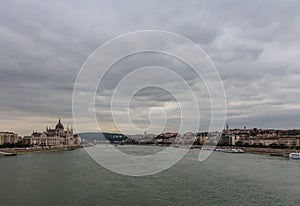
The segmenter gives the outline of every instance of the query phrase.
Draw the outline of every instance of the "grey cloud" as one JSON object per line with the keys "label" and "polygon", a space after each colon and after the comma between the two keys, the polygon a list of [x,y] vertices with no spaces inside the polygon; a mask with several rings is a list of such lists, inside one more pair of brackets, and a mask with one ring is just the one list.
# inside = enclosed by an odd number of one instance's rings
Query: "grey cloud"
{"label": "grey cloud", "polygon": [[[24,1],[12,1],[0,2],[0,92],[1,98],[0,109],[2,121],[14,119],[14,115],[34,120],[34,125],[44,129],[44,123],[36,124],[37,118],[52,121],[55,116],[65,116],[71,119],[72,91],[75,80],[81,66],[90,53],[107,40],[124,33],[144,29],[157,29],[171,31],[187,37],[201,46],[213,60],[224,82],[228,100],[228,120],[232,126],[240,126],[241,122],[246,125],[260,127],[295,127],[300,124],[297,116],[300,90],[298,85],[300,72],[298,59],[300,50],[299,1],[253,1],[241,2],[236,0],[222,1],[184,1],[180,2],[168,1],[161,2],[157,1],[91,1],[87,3],[82,1],[47,1],[42,3],[36,0]],[[123,61],[112,70],[100,92],[102,96],[96,103],[106,112],[110,105],[106,101],[117,81],[135,66],[156,65],[171,67],[193,87],[198,87],[199,81],[187,66],[174,59],[162,55],[140,56],[127,61]],[[144,107],[149,108],[174,101],[170,95],[159,95],[159,91],[148,89],[138,94],[131,108],[136,111]],[[179,94],[184,95],[184,91],[174,82],[168,82]],[[203,101],[206,105],[208,96],[202,84]],[[18,120],[16,130],[22,132],[22,120]],[[163,81],[166,77],[158,77],[153,74],[152,78],[159,78]],[[136,115],[136,120],[141,121],[143,116]]]}

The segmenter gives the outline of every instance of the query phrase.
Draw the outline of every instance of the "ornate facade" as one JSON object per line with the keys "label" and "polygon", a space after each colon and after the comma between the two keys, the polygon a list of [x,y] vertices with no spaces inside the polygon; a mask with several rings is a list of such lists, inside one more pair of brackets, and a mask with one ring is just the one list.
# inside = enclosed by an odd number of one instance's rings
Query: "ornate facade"
{"label": "ornate facade", "polygon": [[46,127],[46,131],[45,131],[41,133],[37,132],[33,132],[32,136],[31,134],[31,139],[30,144],[34,145],[45,146],[79,146],[80,144],[80,139],[77,135],[73,133],[73,129],[67,127],[65,131],[63,124],[62,125],[60,118],[57,124],[54,129]]}

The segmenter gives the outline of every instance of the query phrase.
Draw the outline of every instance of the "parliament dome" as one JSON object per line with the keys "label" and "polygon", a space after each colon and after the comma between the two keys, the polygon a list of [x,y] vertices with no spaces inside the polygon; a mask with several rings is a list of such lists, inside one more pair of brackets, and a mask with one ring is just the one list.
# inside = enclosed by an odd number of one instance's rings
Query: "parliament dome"
{"label": "parliament dome", "polygon": [[55,128],[57,130],[64,130],[64,127],[59,118],[59,121]]}

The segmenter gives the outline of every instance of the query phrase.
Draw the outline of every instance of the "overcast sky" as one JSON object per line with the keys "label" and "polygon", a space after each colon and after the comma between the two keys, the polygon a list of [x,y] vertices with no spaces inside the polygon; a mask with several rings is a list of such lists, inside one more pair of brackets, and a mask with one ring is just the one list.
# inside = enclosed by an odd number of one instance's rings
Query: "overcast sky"
{"label": "overcast sky", "polygon": [[[34,130],[42,130],[47,126],[55,125],[59,116],[65,124],[72,125],[72,96],[74,83],[82,64],[94,50],[107,41],[124,33],[148,29],[169,31],[183,35],[199,45],[213,61],[223,81],[227,99],[227,121],[230,127],[239,128],[243,126],[265,128],[300,128],[300,16],[300,1],[263,0],[245,1],[222,0],[212,1],[109,1],[74,1],[51,0],[47,1],[29,0],[11,0],[0,2],[0,130],[13,131],[23,135],[29,135]],[[178,108],[172,95],[156,88],[141,90],[133,99],[129,108],[135,111],[131,117],[141,130],[146,130],[149,120],[144,112],[163,105],[165,109],[172,108],[169,116],[172,120],[167,129],[172,130],[178,126]],[[184,65],[155,55],[151,57],[140,55],[135,61],[160,61],[161,65],[184,69]],[[98,118],[106,119],[104,106],[99,91]],[[103,129],[107,131],[116,130],[107,120]],[[193,81],[189,72],[184,72],[186,78]],[[122,69],[129,65],[124,61],[123,66],[115,65]],[[95,130],[87,126],[84,131]]]}

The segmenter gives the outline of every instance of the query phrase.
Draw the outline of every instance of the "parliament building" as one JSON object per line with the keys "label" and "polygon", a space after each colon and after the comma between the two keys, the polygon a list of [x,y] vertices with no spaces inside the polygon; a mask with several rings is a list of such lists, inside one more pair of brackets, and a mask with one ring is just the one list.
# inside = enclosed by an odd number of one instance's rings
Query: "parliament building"
{"label": "parliament building", "polygon": [[38,146],[79,146],[81,142],[80,137],[73,133],[73,128],[71,127],[72,128],[67,127],[66,131],[63,125],[61,122],[60,117],[57,125],[53,128],[46,127],[46,131],[42,132],[43,133],[37,132],[33,132],[31,136],[30,144]]}

